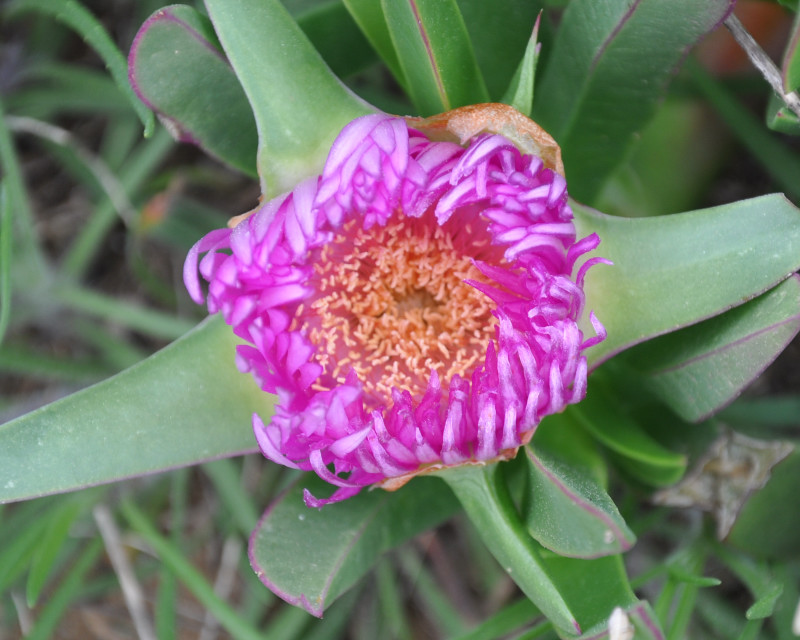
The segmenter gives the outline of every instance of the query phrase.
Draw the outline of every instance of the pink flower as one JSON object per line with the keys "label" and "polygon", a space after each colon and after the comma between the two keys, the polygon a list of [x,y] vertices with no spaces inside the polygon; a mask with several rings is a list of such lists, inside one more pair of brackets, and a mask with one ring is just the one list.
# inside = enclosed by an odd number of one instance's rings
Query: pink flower
{"label": "pink flower", "polygon": [[[200,304],[204,299],[198,272],[208,283],[207,305],[210,313],[220,313],[246,343],[236,351],[239,370],[251,373],[264,391],[277,394],[280,402],[269,424],[253,415],[255,435],[265,457],[289,467],[311,470],[338,488],[328,500],[305,495],[309,507],[342,500],[373,484],[395,489],[412,476],[433,469],[510,457],[529,440],[542,418],[584,398],[587,368],[584,350],[605,337],[602,325],[591,315],[597,336],[585,340],[576,323],[584,308],[583,279],[586,270],[602,258],[592,258],[576,269],[576,260],[600,244],[595,234],[577,242],[557,147],[539,127],[504,105],[480,105],[425,120],[397,118],[382,114],[364,116],[347,125],[334,143],[321,176],[305,180],[292,191],[265,203],[231,229],[212,231],[190,250],[183,273],[189,293]],[[545,158],[523,153],[508,139],[517,137]],[[502,137],[510,123],[515,134]]]}

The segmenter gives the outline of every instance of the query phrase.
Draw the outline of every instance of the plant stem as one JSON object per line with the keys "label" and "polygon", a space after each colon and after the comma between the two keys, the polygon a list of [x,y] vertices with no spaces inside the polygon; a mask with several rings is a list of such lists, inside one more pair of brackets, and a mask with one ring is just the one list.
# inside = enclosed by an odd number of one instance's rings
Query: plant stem
{"label": "plant stem", "polygon": [[484,542],[504,569],[528,597],[553,624],[567,636],[580,634],[580,626],[545,569],[536,544],[526,530],[512,501],[507,488],[498,475],[496,464],[487,466],[476,466],[470,465],[448,470],[440,475],[455,493]]}

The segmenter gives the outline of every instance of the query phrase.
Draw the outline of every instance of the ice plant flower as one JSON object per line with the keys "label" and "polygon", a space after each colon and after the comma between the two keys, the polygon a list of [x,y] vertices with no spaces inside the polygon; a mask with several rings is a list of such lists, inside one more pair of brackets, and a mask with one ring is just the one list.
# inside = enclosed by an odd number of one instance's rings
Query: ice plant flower
{"label": "ice plant flower", "polygon": [[542,418],[584,398],[588,366],[583,351],[604,337],[602,325],[591,315],[596,335],[585,340],[577,322],[585,306],[582,285],[585,271],[602,258],[575,262],[600,244],[595,234],[577,242],[557,145],[537,125],[505,105],[477,105],[425,120],[376,114],[361,117],[346,126],[335,141],[322,172],[240,218],[233,228],[213,231],[191,248],[183,275],[190,294],[199,304],[205,299],[198,274],[208,282],[207,304],[210,313],[220,313],[245,343],[237,348],[237,366],[253,375],[263,390],[278,395],[278,407],[267,425],[254,414],[254,433],[265,457],[280,464],[312,471],[338,488],[328,500],[305,494],[306,504],[316,506],[348,498],[370,484],[395,489],[413,475],[452,466],[512,457],[530,438]]}

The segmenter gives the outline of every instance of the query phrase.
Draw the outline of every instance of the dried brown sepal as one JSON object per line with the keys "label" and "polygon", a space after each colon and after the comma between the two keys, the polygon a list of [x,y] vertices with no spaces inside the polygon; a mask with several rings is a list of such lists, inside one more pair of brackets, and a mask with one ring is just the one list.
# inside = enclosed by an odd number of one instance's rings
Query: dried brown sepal
{"label": "dried brown sepal", "polygon": [[758,440],[733,432],[726,432],[716,440],[692,470],[678,484],[658,492],[653,497],[654,504],[687,508],[697,508],[712,513],[717,523],[717,535],[720,540],[725,539],[735,523],[740,511],[752,493],[764,487],[769,479],[774,466],[790,454],[794,448],[789,442]]}
{"label": "dried brown sepal", "polygon": [[541,127],[511,106],[499,103],[486,103],[463,107],[426,118],[412,117],[405,117],[407,124],[423,133],[431,140],[456,142],[463,145],[480,133],[490,133],[502,135],[514,144],[522,153],[538,156],[543,160],[545,166],[564,176],[564,169],[560,148],[553,138]]}
{"label": "dried brown sepal", "polygon": [[[540,126],[509,105],[498,103],[486,103],[462,107],[426,118],[407,116],[403,118],[409,126],[421,132],[433,141],[447,141],[465,145],[474,137],[482,133],[499,134],[511,141],[522,153],[539,157],[544,161],[544,166],[560,174],[565,175],[560,148],[553,138]],[[252,210],[233,217],[228,222],[228,227],[232,229],[259,209],[260,205]]]}
{"label": "dried brown sepal", "polygon": [[259,204],[254,208],[244,213],[234,216],[230,218],[227,224],[228,228],[234,229],[239,223],[245,220],[258,211],[261,207],[263,199],[263,195],[259,197]]}
{"label": "dried brown sepal", "polygon": [[455,467],[468,465],[473,466],[483,466],[503,461],[507,461],[515,458],[520,448],[528,444],[535,432],[535,428],[521,434],[521,442],[520,447],[505,449],[500,451],[498,456],[488,460],[470,460],[452,465],[447,465],[443,463],[431,464],[420,468],[403,475],[387,478],[377,483],[373,486],[389,491],[395,491],[399,489],[416,476],[421,476],[433,474]]}
{"label": "dried brown sepal", "polygon": [[376,487],[389,491],[395,491],[401,488],[408,482],[415,477],[429,475],[452,468],[469,465],[470,466],[485,466],[497,462],[510,460],[514,458],[518,451],[518,447],[501,451],[498,456],[489,460],[470,460],[454,465],[447,465],[443,463],[432,464],[420,468],[416,470],[400,476],[389,477],[371,486]]}

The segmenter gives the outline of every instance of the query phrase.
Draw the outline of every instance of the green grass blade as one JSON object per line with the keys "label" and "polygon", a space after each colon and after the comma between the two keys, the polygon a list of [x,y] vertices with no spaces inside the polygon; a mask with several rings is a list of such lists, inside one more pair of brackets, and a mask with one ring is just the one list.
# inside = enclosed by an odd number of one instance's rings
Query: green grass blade
{"label": "green grass blade", "polygon": [[4,592],[25,570],[36,551],[36,546],[47,526],[47,519],[43,517],[30,523],[20,535],[6,544],[0,553],[0,593]]}
{"label": "green grass blade", "polygon": [[248,537],[256,526],[259,515],[249,496],[244,492],[239,471],[235,462],[229,459],[223,459],[203,465],[203,471],[208,475],[215,487],[223,504],[235,523],[239,531],[243,536]]}
{"label": "green grass blade", "polygon": [[115,372],[102,362],[91,358],[77,358],[65,359],[35,352],[29,348],[10,344],[0,347],[0,372],[27,376],[42,380],[60,381],[76,384],[84,384],[97,381]]}
{"label": "green grass blade", "polygon": [[443,592],[426,566],[420,553],[412,547],[399,549],[400,565],[408,580],[414,585],[414,589],[419,595],[419,602],[426,614],[446,636],[462,633],[464,629],[463,617]]}
{"label": "green grass blade", "polygon": [[385,631],[389,636],[398,640],[413,640],[413,636],[403,609],[403,597],[398,585],[398,576],[391,562],[384,558],[376,567],[375,576],[377,582],[380,616],[385,625]]}
{"label": "green grass blade", "polygon": [[427,116],[470,104],[488,102],[489,95],[475,57],[471,42],[458,6],[454,0],[381,0],[391,37],[400,62],[410,95],[421,116]]}
{"label": "green grass blade", "polygon": [[128,81],[126,60],[101,23],[81,4],[73,0],[67,0],[60,2],[52,2],[48,0],[16,0],[7,7],[7,16],[24,11],[35,11],[53,18],[63,23],[78,33],[97,53],[106,65],[120,90],[127,97],[143,124],[145,137],[150,137],[154,131],[155,123],[154,115],[135,95]]}
{"label": "green grass blade", "polygon": [[4,106],[0,100],[0,166],[3,170],[3,180],[4,188],[7,192],[8,203],[16,224],[13,225],[16,236],[16,252],[19,257],[16,261],[15,267],[21,271],[24,269],[28,288],[36,288],[46,276],[46,262],[37,240],[34,217],[28,197],[19,162],[4,111]]}
{"label": "green grass blade", "polygon": [[[101,247],[106,235],[118,219],[112,203],[105,199],[94,211],[90,220],[80,231],[70,247],[62,265],[62,270],[65,275],[79,279],[85,274]],[[155,170],[175,144],[167,131],[160,128],[152,138],[141,142],[135,152],[131,154],[118,176],[129,197],[140,189],[150,175]]]}
{"label": "green grass blade", "polygon": [[130,303],[82,288],[61,286],[52,292],[53,297],[66,306],[80,312],[119,323],[129,328],[157,338],[175,340],[194,328],[195,323],[169,314]]}
{"label": "green grass blade", "polygon": [[[167,567],[162,565],[160,573],[155,608],[155,624],[157,637],[161,640],[174,640],[177,636],[178,584],[177,576]],[[170,539],[173,544],[180,547],[182,543],[187,509],[189,469],[181,469],[171,474],[170,483]]]}
{"label": "green grass blade", "polygon": [[767,130],[760,121],[750,114],[723,85],[712,76],[696,60],[688,59],[686,66],[694,84],[726,123],[744,146],[764,167],[778,186],[790,197],[800,202],[800,158],[780,141],[776,135]]}
{"label": "green grass blade", "polygon": [[522,627],[531,623],[542,614],[530,600],[522,598],[505,607],[484,621],[480,625],[463,635],[459,635],[455,640],[494,640],[499,637],[503,637]]}
{"label": "green grass blade", "polygon": [[12,284],[11,279],[12,257],[12,216],[9,193],[4,183],[0,183],[0,346],[10,325]]}
{"label": "green grass blade", "polygon": [[146,515],[130,501],[126,501],[121,504],[121,512],[133,529],[137,531],[155,551],[161,560],[181,581],[189,590],[232,636],[240,640],[263,640],[264,634],[258,629],[244,621],[237,611],[215,594],[212,586],[200,572],[192,566],[181,551],[174,544],[157,532]]}
{"label": "green grass blade", "polygon": [[48,578],[51,574],[57,558],[67,537],[72,524],[80,514],[82,509],[81,503],[69,498],[62,501],[55,511],[49,514],[47,530],[38,543],[31,565],[26,588],[26,597],[28,606],[33,607],[36,603]]}
{"label": "green grass blade", "polygon": [[103,548],[101,539],[97,537],[85,546],[82,553],[70,568],[64,579],[43,608],[33,629],[25,636],[27,640],[47,640],[51,638],[58,627],[61,618],[70,606],[80,595],[81,587],[87,574],[97,561]]}

